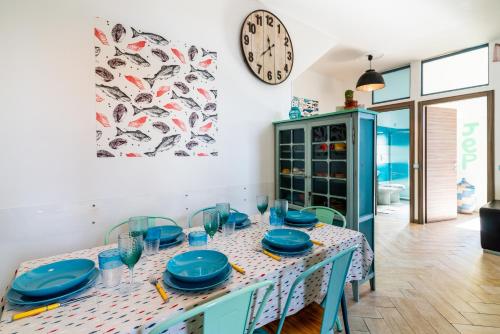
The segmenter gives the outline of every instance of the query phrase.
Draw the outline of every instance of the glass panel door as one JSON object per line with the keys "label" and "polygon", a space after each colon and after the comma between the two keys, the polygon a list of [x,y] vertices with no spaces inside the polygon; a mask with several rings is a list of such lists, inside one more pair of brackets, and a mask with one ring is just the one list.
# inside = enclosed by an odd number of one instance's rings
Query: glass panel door
{"label": "glass panel door", "polygon": [[303,128],[294,129],[280,130],[279,135],[279,197],[287,200],[292,204],[303,207],[305,204],[305,129]]}

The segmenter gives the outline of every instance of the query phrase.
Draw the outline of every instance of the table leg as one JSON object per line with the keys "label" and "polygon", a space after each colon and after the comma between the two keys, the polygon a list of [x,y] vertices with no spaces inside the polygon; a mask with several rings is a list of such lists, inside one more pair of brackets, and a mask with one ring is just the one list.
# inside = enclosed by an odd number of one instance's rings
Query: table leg
{"label": "table leg", "polygon": [[375,291],[376,287],[375,282],[375,275],[374,277],[370,279],[370,287],[372,291]]}
{"label": "table leg", "polygon": [[358,302],[359,300],[359,281],[352,281],[351,284],[352,284],[353,298],[355,302]]}

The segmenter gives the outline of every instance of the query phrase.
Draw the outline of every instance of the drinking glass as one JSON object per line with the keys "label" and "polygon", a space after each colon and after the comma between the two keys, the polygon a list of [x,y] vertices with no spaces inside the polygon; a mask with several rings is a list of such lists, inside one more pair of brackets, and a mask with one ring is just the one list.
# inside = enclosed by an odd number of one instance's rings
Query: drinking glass
{"label": "drinking glass", "polygon": [[128,222],[129,232],[137,234],[138,233],[142,235],[144,239],[145,238],[148,230],[148,217],[146,216],[138,216],[134,217],[130,217]]}
{"label": "drinking glass", "polygon": [[118,247],[121,261],[129,268],[130,272],[130,282],[128,286],[122,291],[128,293],[137,289],[141,284],[138,282],[134,282],[133,277],[133,269],[135,265],[139,260],[141,256],[143,249],[143,235],[136,232],[129,232],[127,233],[123,233],[118,236]]}
{"label": "drinking glass", "polygon": [[257,203],[257,208],[261,215],[261,222],[264,222],[264,215],[268,207],[268,196],[266,195],[260,195],[256,197]]}
{"label": "drinking glass", "polygon": [[201,249],[206,248],[207,244],[207,233],[204,231],[191,231],[188,236],[190,248],[195,249]]}
{"label": "drinking glass", "polygon": [[223,225],[222,226],[223,233],[225,237],[228,237],[233,234],[235,230],[236,222],[233,217],[230,216],[227,222]]}
{"label": "drinking glass", "polygon": [[213,238],[217,231],[219,227],[220,220],[220,216],[219,211],[215,210],[208,210],[203,212],[203,220],[204,228],[206,232],[210,237],[213,242]]}
{"label": "drinking glass", "polygon": [[276,201],[275,199],[274,205],[276,212],[276,214],[281,221],[283,222],[287,214],[288,208],[288,201],[284,199],[277,199]]}
{"label": "drinking glass", "polygon": [[148,256],[156,254],[159,252],[160,238],[160,230],[156,229],[149,229],[147,233],[146,237],[144,240],[144,252],[146,256]]}
{"label": "drinking glass", "polygon": [[230,215],[230,204],[228,203],[217,203],[216,205],[216,209],[219,213],[221,225],[222,226],[227,222]]}

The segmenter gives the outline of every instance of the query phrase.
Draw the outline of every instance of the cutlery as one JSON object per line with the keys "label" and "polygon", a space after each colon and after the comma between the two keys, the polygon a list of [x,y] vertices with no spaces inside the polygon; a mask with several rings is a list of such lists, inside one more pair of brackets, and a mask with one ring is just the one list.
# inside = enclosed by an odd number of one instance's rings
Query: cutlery
{"label": "cutlery", "polygon": [[68,300],[64,302],[56,303],[26,311],[24,312],[18,313],[12,316],[12,321],[13,321],[40,314],[44,312],[48,311],[64,306],[66,306],[73,303],[82,301],[94,296],[93,294],[85,296],[84,296]]}
{"label": "cutlery", "polygon": [[321,228],[325,226],[325,224],[323,223],[318,223],[312,226],[307,229],[309,231],[311,231],[316,228]]}
{"label": "cutlery", "polygon": [[153,276],[151,276],[149,280],[149,281],[156,289],[165,303],[169,301],[168,300],[169,298],[167,293],[157,278]]}
{"label": "cutlery", "polygon": [[277,261],[280,261],[281,259],[281,257],[270,252],[266,250],[262,249],[263,250],[259,249],[256,249],[256,251],[264,254]]}
{"label": "cutlery", "polygon": [[321,242],[316,240],[309,240],[314,244],[320,246],[324,246],[324,243]]}
{"label": "cutlery", "polygon": [[245,270],[241,267],[231,262],[230,263],[230,264],[234,270],[235,269],[238,272],[242,274],[245,274]]}

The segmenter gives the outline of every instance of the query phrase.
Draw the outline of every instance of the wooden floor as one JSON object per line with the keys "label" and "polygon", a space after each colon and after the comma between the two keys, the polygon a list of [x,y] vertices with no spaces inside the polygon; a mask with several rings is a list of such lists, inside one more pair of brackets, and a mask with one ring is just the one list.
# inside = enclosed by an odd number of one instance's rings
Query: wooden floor
{"label": "wooden floor", "polygon": [[[480,247],[478,217],[461,216],[456,220],[425,225],[407,224],[405,216],[396,210],[389,210],[390,213],[379,214],[376,223],[376,257],[377,291],[371,292],[368,283],[361,288],[361,300],[357,303],[350,300],[348,309],[350,321],[351,333],[463,333],[470,334],[483,333],[487,334],[500,333],[500,256],[483,253]],[[284,333],[318,333],[321,322],[321,310],[319,306],[313,305],[287,319]],[[274,323],[265,327],[273,333],[276,327]],[[352,297],[350,289],[346,294]]]}

